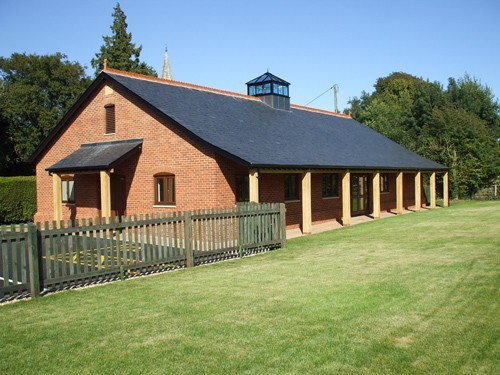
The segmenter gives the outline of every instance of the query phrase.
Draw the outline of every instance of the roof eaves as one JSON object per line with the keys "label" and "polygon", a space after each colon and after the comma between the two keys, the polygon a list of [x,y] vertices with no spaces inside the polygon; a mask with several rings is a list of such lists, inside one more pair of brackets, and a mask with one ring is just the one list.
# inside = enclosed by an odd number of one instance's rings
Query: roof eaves
{"label": "roof eaves", "polygon": [[[131,144],[133,147],[129,150],[125,152],[117,158],[107,163],[103,163],[103,162],[89,166],[75,166],[67,167],[69,166],[56,167],[52,166],[45,169],[46,171],[53,172],[66,172],[89,171],[98,171],[102,170],[111,169],[120,164],[125,160],[142,149],[143,138],[140,139],[133,139],[113,141],[103,142],[95,142],[83,144],[79,147],[81,148],[75,152],[83,149],[92,148],[97,146],[99,147],[116,145]],[[57,165],[58,163],[54,164]]]}
{"label": "roof eaves", "polygon": [[367,170],[394,171],[413,171],[415,172],[420,171],[424,172],[428,171],[443,172],[450,170],[448,167],[442,166],[434,168],[401,167],[367,166],[359,166],[337,165],[321,165],[281,164],[259,164],[251,164],[250,168],[261,169],[295,169],[293,170],[301,169],[305,170],[326,169],[339,170],[337,169],[357,171],[358,170],[363,171]]}

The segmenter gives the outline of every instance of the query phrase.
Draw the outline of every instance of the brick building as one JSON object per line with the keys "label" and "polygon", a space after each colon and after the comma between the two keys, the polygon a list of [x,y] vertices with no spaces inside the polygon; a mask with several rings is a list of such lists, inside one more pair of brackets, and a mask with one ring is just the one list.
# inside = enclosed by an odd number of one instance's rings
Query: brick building
{"label": "brick building", "polygon": [[443,173],[444,205],[448,205],[447,190],[448,175],[446,167],[416,155],[345,115],[290,104],[289,83],[268,72],[247,83],[247,95],[234,93],[173,81],[107,69],[100,74],[33,154],[31,160],[36,163],[37,187],[37,208],[36,221],[78,219],[205,208],[232,207],[237,201],[286,202],[288,227],[300,226],[305,233],[309,233],[313,222],[337,220],[349,226],[351,216],[370,214],[377,218],[382,210],[395,210],[400,214],[404,207],[414,206],[419,211],[424,201],[422,185],[423,172],[430,175],[431,206],[435,205],[435,173]]}

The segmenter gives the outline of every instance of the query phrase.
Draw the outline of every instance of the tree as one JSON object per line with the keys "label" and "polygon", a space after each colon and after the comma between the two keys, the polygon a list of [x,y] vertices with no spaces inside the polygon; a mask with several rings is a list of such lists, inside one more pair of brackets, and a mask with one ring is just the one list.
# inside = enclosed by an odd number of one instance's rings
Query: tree
{"label": "tree", "polygon": [[112,36],[103,36],[104,44],[100,48],[100,52],[95,54],[95,58],[91,60],[91,64],[96,70],[96,76],[103,68],[104,59],[106,59],[108,67],[126,71],[149,75],[153,76],[157,76],[156,71],[150,66],[139,60],[142,46],[136,47],[135,43],[132,43],[132,34],[127,32],[126,14],[121,10],[119,2],[114,8],[113,19],[113,23],[111,27],[112,32]]}
{"label": "tree", "polygon": [[60,53],[42,56],[13,53],[10,58],[0,57],[0,84],[1,88],[0,115],[0,130],[2,137],[0,149],[2,164],[17,168],[26,162],[38,145],[57,123],[90,83],[90,79],[86,77],[84,69],[79,63],[68,61],[66,56]]}
{"label": "tree", "polygon": [[363,123],[409,149],[449,167],[452,197],[470,197],[478,190],[487,184],[500,173],[500,144],[495,140],[499,137],[500,123],[500,107],[489,88],[483,85],[477,80],[466,75],[459,79],[450,78],[446,92],[441,84],[424,80],[405,73],[397,72],[385,77],[379,78],[374,85],[375,90],[371,95],[363,91],[360,98],[354,98],[350,103],[353,118]]}
{"label": "tree", "polygon": [[450,104],[434,110],[431,121],[424,128],[422,140],[425,146],[424,156],[448,166],[450,170],[450,185],[452,197],[459,198],[471,197],[483,186],[500,173],[500,148],[486,122],[474,114]]}
{"label": "tree", "polygon": [[497,138],[500,138],[500,105],[496,99],[488,86],[484,86],[476,79],[465,73],[464,77],[459,79],[449,78],[447,93],[449,100],[454,103],[457,107],[465,110],[470,113],[474,113],[478,117],[486,122]]}
{"label": "tree", "polygon": [[[12,164],[13,157],[12,152],[13,148],[7,133],[7,122],[3,115],[3,112],[0,107],[0,176],[8,174],[9,171],[13,163]],[[0,92],[0,103],[4,103],[3,102],[2,94]]]}
{"label": "tree", "polygon": [[377,79],[374,93],[370,94],[363,92],[360,99],[356,98],[350,101],[353,118],[363,123],[412,151],[418,151],[420,146],[418,140],[423,127],[429,119],[434,108],[445,101],[441,86],[437,83],[432,83],[406,73],[396,72],[388,76]]}

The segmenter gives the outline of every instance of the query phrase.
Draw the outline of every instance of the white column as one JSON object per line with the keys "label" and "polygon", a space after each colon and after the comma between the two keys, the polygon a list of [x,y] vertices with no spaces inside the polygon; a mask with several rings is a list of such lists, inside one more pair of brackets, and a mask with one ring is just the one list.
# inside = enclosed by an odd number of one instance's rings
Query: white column
{"label": "white column", "polygon": [[56,173],[52,173],[53,185],[53,200],[54,216],[54,220],[57,221],[58,228],[62,219],[62,182],[61,175]]}
{"label": "white column", "polygon": [[403,172],[401,171],[397,173],[396,182],[396,198],[397,204],[396,211],[397,215],[401,215],[403,212]]}
{"label": "white column", "polygon": [[302,230],[303,234],[310,234],[312,231],[312,219],[311,188],[311,172],[307,171],[302,174]]}
{"label": "white column", "polygon": [[249,173],[249,198],[250,202],[253,202],[258,203],[259,201],[259,174],[257,170],[255,169],[251,169]]}
{"label": "white column", "polygon": [[372,214],[374,219],[380,219],[380,172],[376,171],[378,172],[373,173],[372,176],[372,188],[373,212]]}
{"label": "white column", "polygon": [[433,171],[430,177],[430,207],[431,209],[436,208],[436,173],[434,172]]}
{"label": "white column", "polygon": [[422,172],[418,171],[415,176],[415,184],[414,182],[415,188],[415,211],[417,212],[421,211],[421,197],[422,193],[421,188],[421,173]]}
{"label": "white column", "polygon": [[350,173],[348,169],[343,173],[342,180],[342,210],[343,214],[342,219],[343,226],[349,226],[351,222],[351,207],[350,184]]}
{"label": "white column", "polygon": [[107,219],[111,217],[111,192],[110,171],[100,171],[100,175],[101,197],[101,214],[102,218],[106,218]]}
{"label": "white column", "polygon": [[443,207],[448,207],[449,205],[449,183],[448,172],[445,172],[443,176]]}

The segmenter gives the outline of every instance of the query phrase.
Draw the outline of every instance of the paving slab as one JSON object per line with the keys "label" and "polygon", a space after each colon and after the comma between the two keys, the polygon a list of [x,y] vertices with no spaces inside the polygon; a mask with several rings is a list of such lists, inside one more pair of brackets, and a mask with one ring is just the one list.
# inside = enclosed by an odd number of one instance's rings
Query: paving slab
{"label": "paving slab", "polygon": [[[312,225],[312,234],[321,233],[321,232],[339,229],[343,227],[341,223],[337,221],[330,221],[328,222],[320,223]],[[351,218],[351,225],[355,225],[374,220],[372,215],[362,215],[360,216],[356,216]],[[290,239],[303,236],[302,232],[300,228],[296,228],[292,229],[287,229],[287,239]],[[390,211],[383,211],[380,215],[380,219],[397,216],[395,210]],[[403,211],[403,215],[406,214],[415,213],[415,209],[412,205]],[[428,208],[422,207],[422,211],[430,209]]]}

